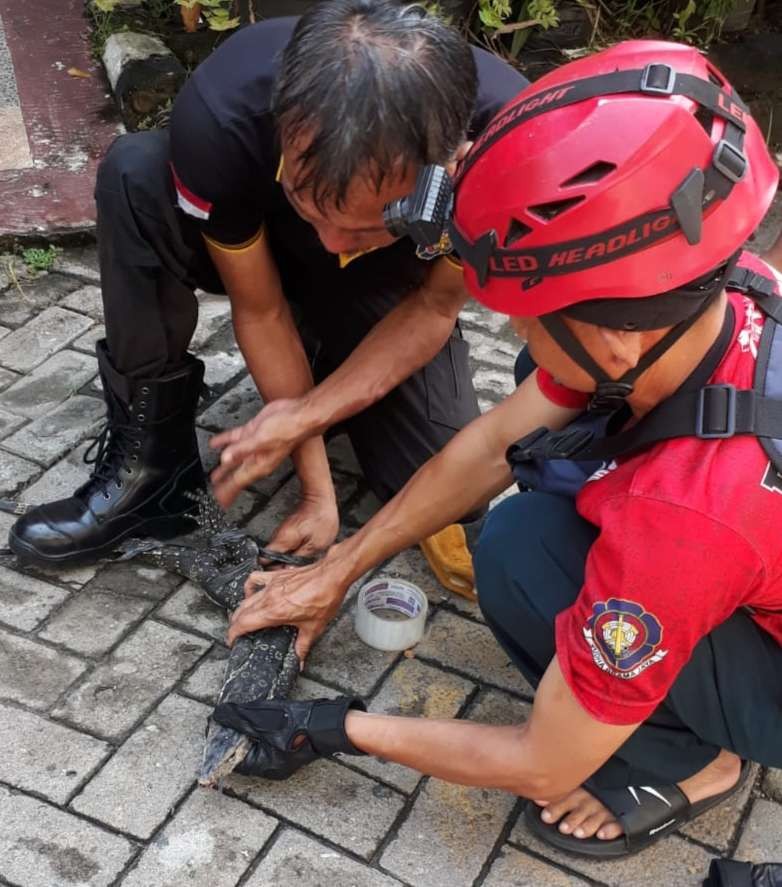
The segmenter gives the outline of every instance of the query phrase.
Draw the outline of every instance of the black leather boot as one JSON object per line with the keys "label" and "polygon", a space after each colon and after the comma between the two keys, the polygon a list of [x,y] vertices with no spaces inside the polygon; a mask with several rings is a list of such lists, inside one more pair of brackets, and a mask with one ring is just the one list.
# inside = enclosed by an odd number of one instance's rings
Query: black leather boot
{"label": "black leather boot", "polygon": [[91,562],[109,553],[123,539],[130,536],[153,536],[162,540],[195,529],[196,502],[184,494],[205,488],[205,481],[196,441],[194,420],[203,380],[204,364],[190,355],[185,366],[160,378],[138,380],[121,375],[112,367],[104,339],[96,348],[107,407],[107,424],[85,456],[85,462],[94,463],[92,477],[69,498],[34,507],[18,520],[9,533],[8,545],[21,560],[45,566]]}

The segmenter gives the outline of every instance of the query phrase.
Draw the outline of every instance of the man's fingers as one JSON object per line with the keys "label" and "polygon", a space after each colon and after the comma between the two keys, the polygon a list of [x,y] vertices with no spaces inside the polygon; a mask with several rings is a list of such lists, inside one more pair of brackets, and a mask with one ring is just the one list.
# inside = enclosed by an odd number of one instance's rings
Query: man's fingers
{"label": "man's fingers", "polygon": [[214,488],[214,495],[222,507],[226,508],[230,506],[241,491],[263,475],[263,471],[259,470],[250,460],[246,460],[235,468],[232,472],[223,473],[216,468],[212,473],[211,478]]}
{"label": "man's fingers", "polygon": [[317,638],[317,635],[314,630],[308,627],[299,627],[299,631],[295,643],[295,652],[301,663],[301,670],[303,670],[305,661],[312,646]]}
{"label": "man's fingers", "polygon": [[209,441],[210,448],[218,449],[238,440],[242,433],[244,426],[239,426],[225,431],[224,431],[212,436]]}
{"label": "man's fingers", "polygon": [[250,598],[265,587],[266,580],[264,571],[254,571],[247,578],[244,585],[244,594],[246,599]]}

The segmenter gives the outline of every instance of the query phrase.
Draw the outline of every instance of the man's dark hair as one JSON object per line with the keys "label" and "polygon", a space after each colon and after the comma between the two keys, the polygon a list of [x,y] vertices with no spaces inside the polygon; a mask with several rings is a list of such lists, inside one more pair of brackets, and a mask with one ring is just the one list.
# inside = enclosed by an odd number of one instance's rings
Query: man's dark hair
{"label": "man's dark hair", "polygon": [[279,130],[288,142],[301,138],[306,147],[299,156],[303,171],[295,183],[295,189],[311,188],[316,204],[321,210],[327,201],[343,205],[350,180],[358,175],[368,178],[378,190],[386,178],[426,164],[447,162],[465,138],[477,96],[477,71],[468,43],[459,33],[421,7],[388,0],[322,0],[301,18],[283,55],[272,104]]}

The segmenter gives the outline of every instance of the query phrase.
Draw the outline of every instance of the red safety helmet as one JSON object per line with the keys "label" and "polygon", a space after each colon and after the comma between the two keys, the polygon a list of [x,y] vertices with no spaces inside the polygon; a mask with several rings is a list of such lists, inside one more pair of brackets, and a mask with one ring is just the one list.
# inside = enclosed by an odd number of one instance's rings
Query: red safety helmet
{"label": "red safety helmet", "polygon": [[[769,208],[779,179],[758,127],[728,81],[699,51],[687,46],[659,41],[629,41],[559,68],[531,85],[501,111],[474,144],[458,172],[451,238],[465,265],[466,284],[474,296],[493,310],[512,315],[538,316],[561,310],[601,324],[619,311],[621,321],[607,324],[632,329],[661,328],[692,313],[703,299],[694,299],[692,309],[680,308],[651,320],[647,309],[636,324],[628,310],[643,306],[614,300],[636,300],[681,288],[723,266],[754,231]],[[702,291],[698,285],[681,290],[685,296]]]}

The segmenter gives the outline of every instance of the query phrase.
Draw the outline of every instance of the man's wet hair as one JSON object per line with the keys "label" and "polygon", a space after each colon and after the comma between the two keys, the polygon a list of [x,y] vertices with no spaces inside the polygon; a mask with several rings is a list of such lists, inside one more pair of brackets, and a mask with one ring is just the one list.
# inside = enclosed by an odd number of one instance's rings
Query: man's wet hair
{"label": "man's wet hair", "polygon": [[477,70],[468,43],[458,32],[419,6],[387,0],[322,0],[301,18],[283,55],[272,106],[280,132],[287,144],[300,141],[305,146],[299,157],[303,168],[294,185],[295,190],[309,189],[319,210],[329,203],[343,206],[351,179],[357,176],[370,180],[378,191],[385,180],[426,164],[448,162],[465,138],[477,97]]}

